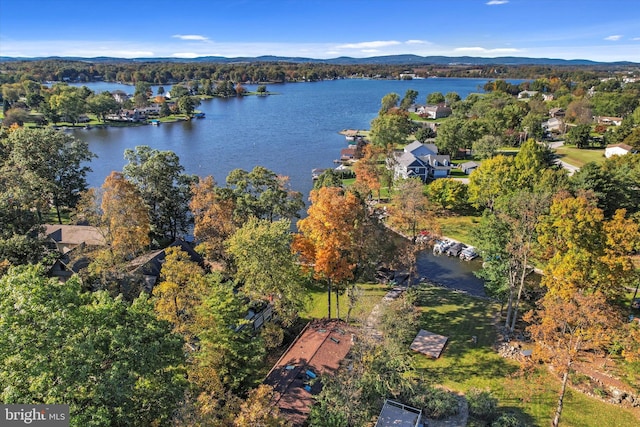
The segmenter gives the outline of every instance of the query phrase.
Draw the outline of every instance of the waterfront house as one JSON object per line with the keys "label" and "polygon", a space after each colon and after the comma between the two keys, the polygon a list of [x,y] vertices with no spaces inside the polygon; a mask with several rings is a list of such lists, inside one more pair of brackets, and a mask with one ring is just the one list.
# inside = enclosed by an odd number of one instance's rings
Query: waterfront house
{"label": "waterfront house", "polygon": [[421,116],[431,119],[435,119],[447,117],[452,114],[452,109],[444,103],[433,105],[429,104],[418,108],[416,112]]}
{"label": "waterfront house", "polygon": [[117,102],[121,104],[127,101],[130,97],[128,94],[121,90],[116,90],[111,93],[113,97]]}
{"label": "waterfront house", "polygon": [[397,178],[405,178],[418,177],[424,182],[428,180],[448,177],[451,169],[450,159],[450,155],[439,155],[437,146],[434,144],[424,144],[418,141],[415,141],[405,146],[402,152],[395,153],[395,162],[393,162],[394,176]]}
{"label": "waterfront house", "polygon": [[616,144],[608,145],[605,149],[605,158],[609,158],[616,155],[624,155],[638,151],[634,150],[633,147],[623,143],[618,143],[620,144]]}
{"label": "waterfront house", "polygon": [[537,91],[530,91],[526,90],[518,93],[517,98],[520,99],[525,99],[530,98],[534,96],[539,92]]}
{"label": "waterfront house", "polygon": [[60,255],[49,268],[50,275],[64,281],[84,268],[88,266],[90,261],[87,254],[96,248],[106,246],[106,241],[104,237],[104,232],[96,227],[83,225],[70,225],[46,224],[44,227],[44,236],[52,248],[58,251]]}

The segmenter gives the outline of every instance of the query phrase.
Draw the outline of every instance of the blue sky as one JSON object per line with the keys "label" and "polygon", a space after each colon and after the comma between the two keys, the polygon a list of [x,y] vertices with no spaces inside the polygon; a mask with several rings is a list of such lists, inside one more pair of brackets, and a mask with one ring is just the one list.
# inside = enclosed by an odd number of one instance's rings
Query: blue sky
{"label": "blue sky", "polygon": [[340,56],[363,57],[398,54],[495,57],[500,56],[520,56],[541,58],[588,59],[599,61],[640,61],[640,0],[305,0],[132,0],[118,1],[88,0],[0,0],[0,55],[17,57],[66,56],[92,57],[107,56],[128,58],[139,57],[256,56],[263,55],[296,56],[326,59]]}

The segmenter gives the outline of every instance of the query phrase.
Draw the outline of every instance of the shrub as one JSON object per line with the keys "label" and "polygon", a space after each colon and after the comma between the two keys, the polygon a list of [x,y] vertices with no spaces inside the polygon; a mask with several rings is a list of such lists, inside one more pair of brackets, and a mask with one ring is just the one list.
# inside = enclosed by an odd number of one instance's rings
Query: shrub
{"label": "shrub", "polygon": [[426,418],[439,419],[458,414],[458,400],[453,394],[445,390],[434,388],[426,388],[423,390],[419,390],[411,399],[411,404],[422,409]]}
{"label": "shrub", "polygon": [[523,425],[518,418],[514,414],[510,413],[506,413],[497,418],[491,425],[491,427],[520,427]]}
{"label": "shrub", "polygon": [[489,391],[483,391],[476,389],[470,389],[466,396],[469,406],[469,413],[473,416],[485,420],[492,420],[496,415],[498,399],[494,398]]}

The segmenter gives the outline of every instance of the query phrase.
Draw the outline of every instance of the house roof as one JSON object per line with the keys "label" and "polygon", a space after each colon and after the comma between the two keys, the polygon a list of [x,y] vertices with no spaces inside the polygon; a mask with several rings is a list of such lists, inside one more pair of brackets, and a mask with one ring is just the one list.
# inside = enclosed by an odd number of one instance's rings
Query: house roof
{"label": "house roof", "polygon": [[439,169],[450,169],[450,155],[428,155],[426,156],[420,156],[420,159],[425,163],[429,164],[432,168]]}
{"label": "house roof", "polygon": [[271,370],[265,379],[264,383],[273,387],[274,395],[272,403],[280,408],[281,414],[285,417],[294,425],[302,425],[308,416],[313,400],[313,395],[320,391],[322,385],[318,382],[310,383],[314,376],[330,374],[335,373],[350,350],[352,345],[352,332],[349,326],[343,322],[336,320],[317,320],[308,324]]}
{"label": "house roof", "polygon": [[403,151],[409,153],[413,154],[415,156],[422,156],[438,154],[438,147],[434,144],[424,144],[416,140],[404,147]]}
{"label": "house roof", "polygon": [[607,145],[606,148],[619,148],[623,149],[627,151],[632,151],[633,149],[633,147],[627,144],[623,143],[617,143],[619,144],[615,144]]}
{"label": "house roof", "polygon": [[406,168],[413,166],[420,166],[424,167],[424,165],[420,159],[411,153],[407,152],[402,152],[395,158],[398,164]]}
{"label": "house roof", "polygon": [[479,167],[479,164],[473,161],[468,161],[470,162],[466,162],[459,165],[461,169],[467,169],[477,167]]}
{"label": "house roof", "polygon": [[103,233],[96,227],[84,225],[71,225],[45,224],[45,235],[59,244],[68,245],[77,245],[84,244],[92,246],[104,246],[106,243]]}

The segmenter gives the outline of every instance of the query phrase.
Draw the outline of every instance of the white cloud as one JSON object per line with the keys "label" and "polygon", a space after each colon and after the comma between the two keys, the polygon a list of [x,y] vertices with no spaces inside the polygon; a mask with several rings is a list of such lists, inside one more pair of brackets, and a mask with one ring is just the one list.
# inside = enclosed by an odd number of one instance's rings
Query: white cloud
{"label": "white cloud", "polygon": [[634,41],[640,41],[640,37],[635,37],[631,39]]}
{"label": "white cloud", "polygon": [[391,46],[402,44],[397,41],[369,41],[371,42],[350,43],[336,46],[337,49],[374,49]]}
{"label": "white cloud", "polygon": [[616,41],[620,40],[623,36],[621,35],[610,35],[612,36],[605,37],[604,40],[612,41]]}
{"label": "white cloud", "polygon": [[481,47],[459,47],[454,49],[454,52],[460,53],[461,52],[465,52],[471,54],[497,54],[516,53],[521,51],[520,49],[512,48],[499,48],[489,49]]}
{"label": "white cloud", "polygon": [[201,35],[181,35],[178,34],[171,37],[176,38],[183,40],[194,41],[206,41],[210,40],[206,37]]}
{"label": "white cloud", "polygon": [[408,40],[404,43],[411,45],[429,44],[433,44],[431,42],[423,40]]}
{"label": "white cloud", "polygon": [[509,2],[508,0],[491,0],[487,2],[486,5],[500,5],[505,4]]}
{"label": "white cloud", "polygon": [[190,52],[178,52],[170,55],[171,57],[188,59],[195,58],[202,56],[207,56],[202,54]]}

